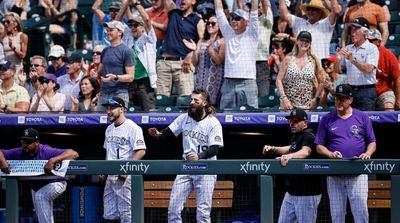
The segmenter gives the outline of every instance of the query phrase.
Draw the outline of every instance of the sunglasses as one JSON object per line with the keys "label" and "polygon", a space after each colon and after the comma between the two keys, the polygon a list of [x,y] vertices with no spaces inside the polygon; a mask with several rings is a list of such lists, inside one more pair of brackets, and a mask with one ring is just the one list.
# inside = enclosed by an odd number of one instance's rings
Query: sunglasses
{"label": "sunglasses", "polygon": [[309,11],[319,11],[320,9],[312,7],[307,7],[306,10]]}
{"label": "sunglasses", "polygon": [[38,79],[41,84],[45,84],[44,83],[48,84],[50,81],[50,80],[43,77],[39,77],[39,79]]}
{"label": "sunglasses", "polygon": [[113,99],[108,99],[108,100],[107,104],[111,106],[124,107],[121,103],[118,102]]}
{"label": "sunglasses", "polygon": [[111,8],[110,7],[109,12],[118,12],[120,10],[115,8]]}
{"label": "sunglasses", "polygon": [[102,55],[102,52],[93,52],[92,54],[93,56],[96,55]]}
{"label": "sunglasses", "polygon": [[207,22],[206,25],[208,26],[212,26],[213,27],[218,23],[214,22]]}
{"label": "sunglasses", "polygon": [[233,16],[231,17],[232,21],[239,21],[243,19],[242,17],[237,16]]}
{"label": "sunglasses", "polygon": [[7,20],[6,20],[5,19],[4,24],[9,24],[13,21]]}
{"label": "sunglasses", "polygon": [[325,68],[331,67],[329,66],[333,63],[327,62],[326,62],[321,65]]}
{"label": "sunglasses", "polygon": [[142,24],[136,22],[134,23],[129,23],[128,26],[130,28],[134,27],[135,28],[136,28]]}
{"label": "sunglasses", "polygon": [[21,144],[28,145],[29,145],[35,142],[36,141],[31,140],[21,139]]}
{"label": "sunglasses", "polygon": [[58,60],[62,57],[56,57],[50,56],[49,59],[50,61],[57,60]]}
{"label": "sunglasses", "polygon": [[36,68],[41,66],[43,65],[37,64],[31,64],[30,67],[35,67]]}

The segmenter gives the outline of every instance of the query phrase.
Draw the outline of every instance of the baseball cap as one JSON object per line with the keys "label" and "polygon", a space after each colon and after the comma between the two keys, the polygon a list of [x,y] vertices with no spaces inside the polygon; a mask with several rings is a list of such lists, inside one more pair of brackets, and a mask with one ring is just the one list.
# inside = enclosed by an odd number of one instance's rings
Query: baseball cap
{"label": "baseball cap", "polygon": [[112,20],[114,21],[108,22],[103,24],[104,27],[111,28],[115,28],[123,32],[124,32],[125,28],[124,24],[121,22],[116,20]]}
{"label": "baseball cap", "polygon": [[312,39],[312,36],[310,32],[306,31],[302,31],[298,34],[297,39],[297,40],[302,39],[308,39],[311,43]]}
{"label": "baseball cap", "polygon": [[21,139],[35,141],[35,140],[39,140],[39,133],[36,129],[30,128],[24,130],[22,136],[19,138]]}
{"label": "baseball cap", "polygon": [[246,10],[240,9],[236,9],[235,11],[230,13],[230,16],[238,16],[246,20],[249,20],[249,12],[244,11]]}
{"label": "baseball cap", "polygon": [[306,112],[302,109],[298,108],[293,109],[290,113],[290,115],[284,117],[287,119],[296,118],[294,119],[303,120],[308,120],[308,116]]}
{"label": "baseball cap", "polygon": [[363,17],[359,17],[355,19],[351,24],[352,26],[359,27],[363,27],[369,29],[369,23],[367,19]]}
{"label": "baseball cap", "polygon": [[329,15],[329,11],[324,5],[324,4],[322,0],[312,0],[307,3],[305,3],[300,6],[301,10],[303,10],[305,13],[307,10],[307,8],[313,8],[321,10],[323,12],[324,18],[328,16]]}
{"label": "baseball cap", "polygon": [[375,29],[369,29],[368,34],[368,38],[369,40],[373,40],[377,39],[378,40],[382,40],[382,36],[379,30],[378,30],[374,28]]}
{"label": "baseball cap", "polygon": [[336,56],[334,55],[329,55],[328,57],[321,59],[322,64],[325,60],[326,61],[335,62],[336,60]]}
{"label": "baseball cap", "polygon": [[128,20],[127,23],[130,28],[133,24],[138,23],[143,26],[144,25],[144,21],[143,21],[142,17],[138,16],[137,17],[133,17],[133,19]]}
{"label": "baseball cap", "polygon": [[78,62],[79,64],[82,60],[82,56],[81,58],[80,54],[76,53],[73,53],[68,57],[67,62],[68,64]]}
{"label": "baseball cap", "polygon": [[109,99],[108,98],[107,102],[102,104],[102,106],[120,107],[126,108],[125,107],[125,102],[119,97],[113,97]]}
{"label": "baseball cap", "polygon": [[354,97],[352,95],[352,87],[351,89],[350,85],[346,84],[341,84],[336,87],[336,93],[334,94],[341,96],[348,98]]}
{"label": "baseball cap", "polygon": [[15,65],[14,65],[9,61],[5,61],[5,60],[1,63],[0,64],[0,71],[8,71],[6,70],[11,69],[15,70]]}
{"label": "baseball cap", "polygon": [[65,55],[65,51],[63,47],[59,45],[55,45],[51,47],[50,52],[48,56],[50,57],[54,57],[58,58],[64,55]]}
{"label": "baseball cap", "polygon": [[54,74],[50,73],[45,73],[44,75],[39,77],[39,82],[41,78],[42,79],[46,79],[51,80],[56,83],[57,83],[57,78]]}
{"label": "baseball cap", "polygon": [[121,7],[121,2],[117,1],[112,1],[114,2],[111,2],[108,8],[111,9],[120,9]]}

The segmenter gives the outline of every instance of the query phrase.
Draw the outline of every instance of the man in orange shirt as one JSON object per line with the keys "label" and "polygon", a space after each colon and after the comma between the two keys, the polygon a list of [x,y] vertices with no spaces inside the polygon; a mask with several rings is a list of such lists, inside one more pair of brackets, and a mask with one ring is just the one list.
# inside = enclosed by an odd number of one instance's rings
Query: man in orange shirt
{"label": "man in orange shirt", "polygon": [[168,11],[171,9],[176,7],[174,2],[171,0],[152,0],[152,7],[148,8],[146,11],[150,18],[156,34],[157,40],[160,41],[164,40],[165,38],[168,22]]}
{"label": "man in orange shirt", "polygon": [[370,29],[368,33],[368,37],[369,41],[378,47],[379,51],[379,55],[378,66],[376,70],[377,85],[376,86],[377,100],[377,104],[380,109],[387,111],[393,111],[395,107],[398,110],[400,107],[400,77],[399,65],[396,57],[390,50],[386,48],[381,44],[382,40],[382,36],[378,29]]}
{"label": "man in orange shirt", "polygon": [[370,2],[370,0],[357,0],[357,3],[349,8],[344,18],[343,17],[344,26],[341,43],[343,47],[349,43],[345,42],[348,40],[348,30],[351,24],[355,19],[359,17],[363,17],[367,19],[369,23],[370,28],[375,28],[379,29],[382,35],[381,45],[385,45],[387,41],[389,35],[388,26],[388,19],[384,10],[381,6]]}

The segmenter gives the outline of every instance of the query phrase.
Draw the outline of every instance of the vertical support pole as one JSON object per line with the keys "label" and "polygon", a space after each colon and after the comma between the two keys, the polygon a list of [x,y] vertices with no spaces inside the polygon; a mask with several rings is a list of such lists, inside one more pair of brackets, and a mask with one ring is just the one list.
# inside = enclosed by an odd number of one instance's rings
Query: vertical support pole
{"label": "vertical support pole", "polygon": [[18,222],[19,212],[19,204],[18,200],[19,196],[18,189],[18,182],[17,177],[7,177],[6,180],[6,192],[7,190],[6,197],[6,222],[9,223],[13,223]]}
{"label": "vertical support pole", "polygon": [[141,175],[132,175],[131,178],[131,193],[132,199],[131,197],[132,203],[131,207],[132,217],[132,221],[135,223],[144,223],[144,193],[143,176]]}
{"label": "vertical support pole", "polygon": [[392,175],[391,178],[391,222],[400,222],[400,175]]}
{"label": "vertical support pole", "polygon": [[273,216],[273,181],[272,176],[266,175],[261,175],[260,178],[260,207],[261,223],[268,223],[273,222],[274,217]]}

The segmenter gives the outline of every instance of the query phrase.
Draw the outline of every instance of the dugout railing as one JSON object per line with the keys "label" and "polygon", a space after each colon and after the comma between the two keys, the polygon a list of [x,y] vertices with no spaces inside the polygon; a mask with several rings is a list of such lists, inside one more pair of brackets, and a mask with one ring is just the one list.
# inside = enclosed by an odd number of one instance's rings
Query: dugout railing
{"label": "dugout railing", "polygon": [[[286,167],[282,167],[278,160],[266,160],[227,160],[205,161],[175,161],[169,160],[139,161],[110,161],[90,160],[86,161],[82,160],[70,162],[67,175],[86,175],[109,174],[125,174],[132,175],[132,192],[132,210],[133,222],[138,223],[144,223],[144,194],[143,175],[163,175],[186,174],[198,175],[203,174],[246,175],[260,175],[260,197],[269,199],[260,199],[260,218],[262,223],[273,222],[274,216],[274,209],[273,198],[274,194],[273,181],[273,175],[288,174],[310,174],[331,175],[364,174],[391,175],[391,222],[400,222],[400,160],[392,159],[352,160],[291,160]],[[18,177],[6,177],[6,201],[7,223],[13,223],[18,222],[18,209],[19,205],[18,196]]]}

